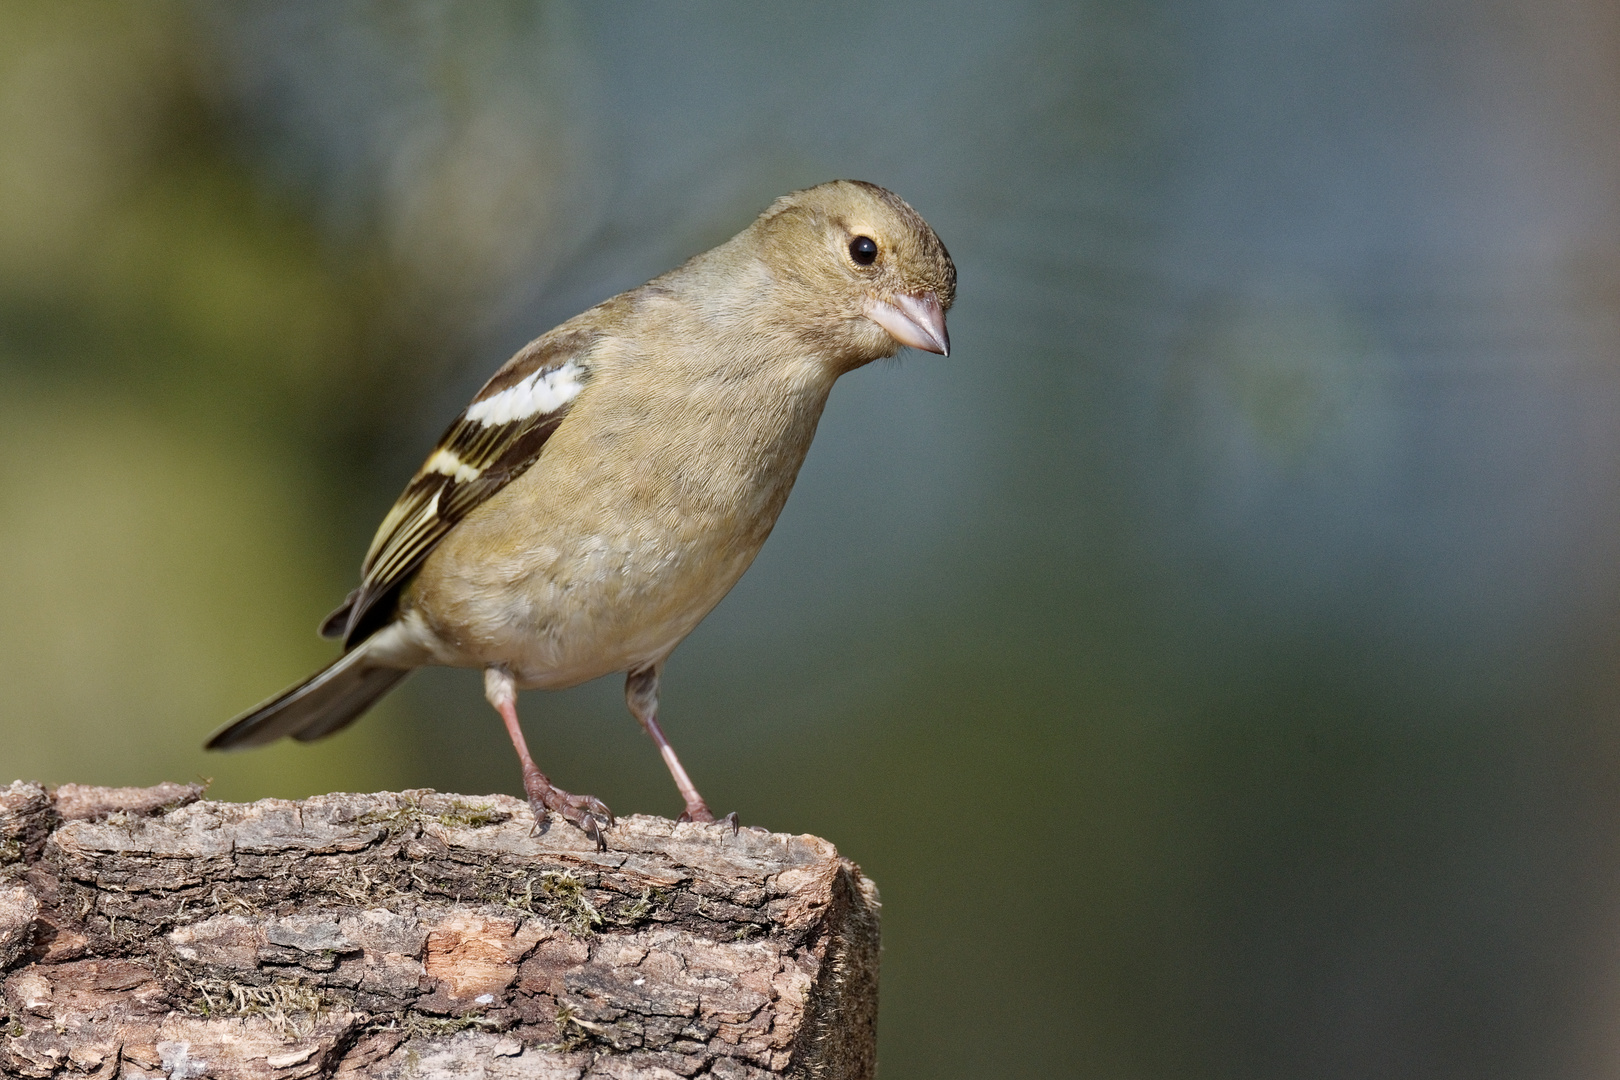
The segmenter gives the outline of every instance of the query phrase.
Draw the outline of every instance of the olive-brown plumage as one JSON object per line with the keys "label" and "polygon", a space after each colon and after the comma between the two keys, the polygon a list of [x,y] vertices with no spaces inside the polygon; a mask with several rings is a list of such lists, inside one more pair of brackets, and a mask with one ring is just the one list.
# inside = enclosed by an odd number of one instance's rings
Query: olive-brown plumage
{"label": "olive-brown plumage", "polygon": [[838,181],[783,196],[738,236],[639,288],[614,297],[537,338],[496,373],[448,430],[382,524],[362,567],[362,583],[322,628],[345,641],[346,652],[326,670],[239,717],[211,738],[210,749],[258,745],[280,738],[317,739],[353,721],[412,669],[432,663],[484,669],[487,696],[500,713],[517,748],[537,820],[553,809],[601,840],[613,817],[599,801],[555,789],[529,757],[514,709],[517,689],[563,687],[626,670],[628,706],[658,745],[687,805],[683,819],[714,820],[656,722],[657,686],[661,663],[746,571],[776,521],[804,459],[831,387],[839,375],[908,346],[947,353],[945,314],[955,297],[955,267],[934,232],[905,202],[874,184]]}

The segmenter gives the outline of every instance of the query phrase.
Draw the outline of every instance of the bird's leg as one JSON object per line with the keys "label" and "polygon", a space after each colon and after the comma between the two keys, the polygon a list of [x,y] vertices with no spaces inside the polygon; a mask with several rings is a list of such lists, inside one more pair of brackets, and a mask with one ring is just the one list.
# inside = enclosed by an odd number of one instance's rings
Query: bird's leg
{"label": "bird's leg", "polygon": [[614,816],[601,801],[591,796],[573,795],[555,787],[536,765],[529,753],[516,712],[516,689],[514,677],[502,668],[492,667],[485,670],[485,696],[500,714],[520,760],[524,787],[535,818],[536,830],[546,819],[548,810],[556,812],[592,837],[601,851],[607,850],[602,829],[615,824]]}
{"label": "bird's leg", "polygon": [[[685,822],[715,823],[716,819],[684,769],[657,721],[659,664],[628,672],[626,683],[626,699],[629,709],[655,743],[685,803],[685,809],[678,820]],[[739,830],[736,814],[732,813],[721,821],[730,825],[734,834]]]}

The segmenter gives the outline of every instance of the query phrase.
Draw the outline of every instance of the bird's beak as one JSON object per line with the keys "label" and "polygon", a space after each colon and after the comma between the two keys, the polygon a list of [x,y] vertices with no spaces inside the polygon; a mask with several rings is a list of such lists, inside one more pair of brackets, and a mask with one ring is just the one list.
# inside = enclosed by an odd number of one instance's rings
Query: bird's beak
{"label": "bird's beak", "polygon": [[887,300],[872,297],[867,300],[864,309],[865,316],[888,332],[899,344],[943,355],[949,356],[949,342],[944,311],[932,293],[921,296],[897,293]]}

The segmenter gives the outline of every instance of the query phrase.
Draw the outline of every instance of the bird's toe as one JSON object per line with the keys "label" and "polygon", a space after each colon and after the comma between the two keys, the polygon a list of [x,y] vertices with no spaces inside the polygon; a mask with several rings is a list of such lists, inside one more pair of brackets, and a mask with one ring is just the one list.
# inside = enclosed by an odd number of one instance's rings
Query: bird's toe
{"label": "bird's toe", "polygon": [[689,806],[677,819],[678,823],[719,824],[723,826],[729,826],[734,836],[741,830],[737,813],[734,811],[717,820],[705,804],[699,804],[695,806]]}
{"label": "bird's toe", "polygon": [[607,850],[604,835],[605,830],[616,825],[616,819],[612,812],[601,800],[589,795],[573,795],[547,783],[544,787],[537,786],[530,792],[529,803],[534,815],[534,835],[548,831],[550,814],[555,813],[591,837],[602,851]]}

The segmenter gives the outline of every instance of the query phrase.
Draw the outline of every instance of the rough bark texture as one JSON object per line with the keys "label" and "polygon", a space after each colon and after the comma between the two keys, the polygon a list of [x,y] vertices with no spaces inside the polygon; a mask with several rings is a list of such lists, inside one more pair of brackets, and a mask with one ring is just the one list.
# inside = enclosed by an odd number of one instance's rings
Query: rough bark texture
{"label": "rough bark texture", "polygon": [[199,801],[200,788],[172,784],[148,789],[44,788],[21,782],[0,789],[0,1075],[200,1078],[659,1078],[870,1077],[874,1070],[879,908],[874,885],[821,839],[631,817],[610,831],[606,854],[564,822],[536,835],[527,804],[505,796],[459,797],[421,791],[237,804]]}

